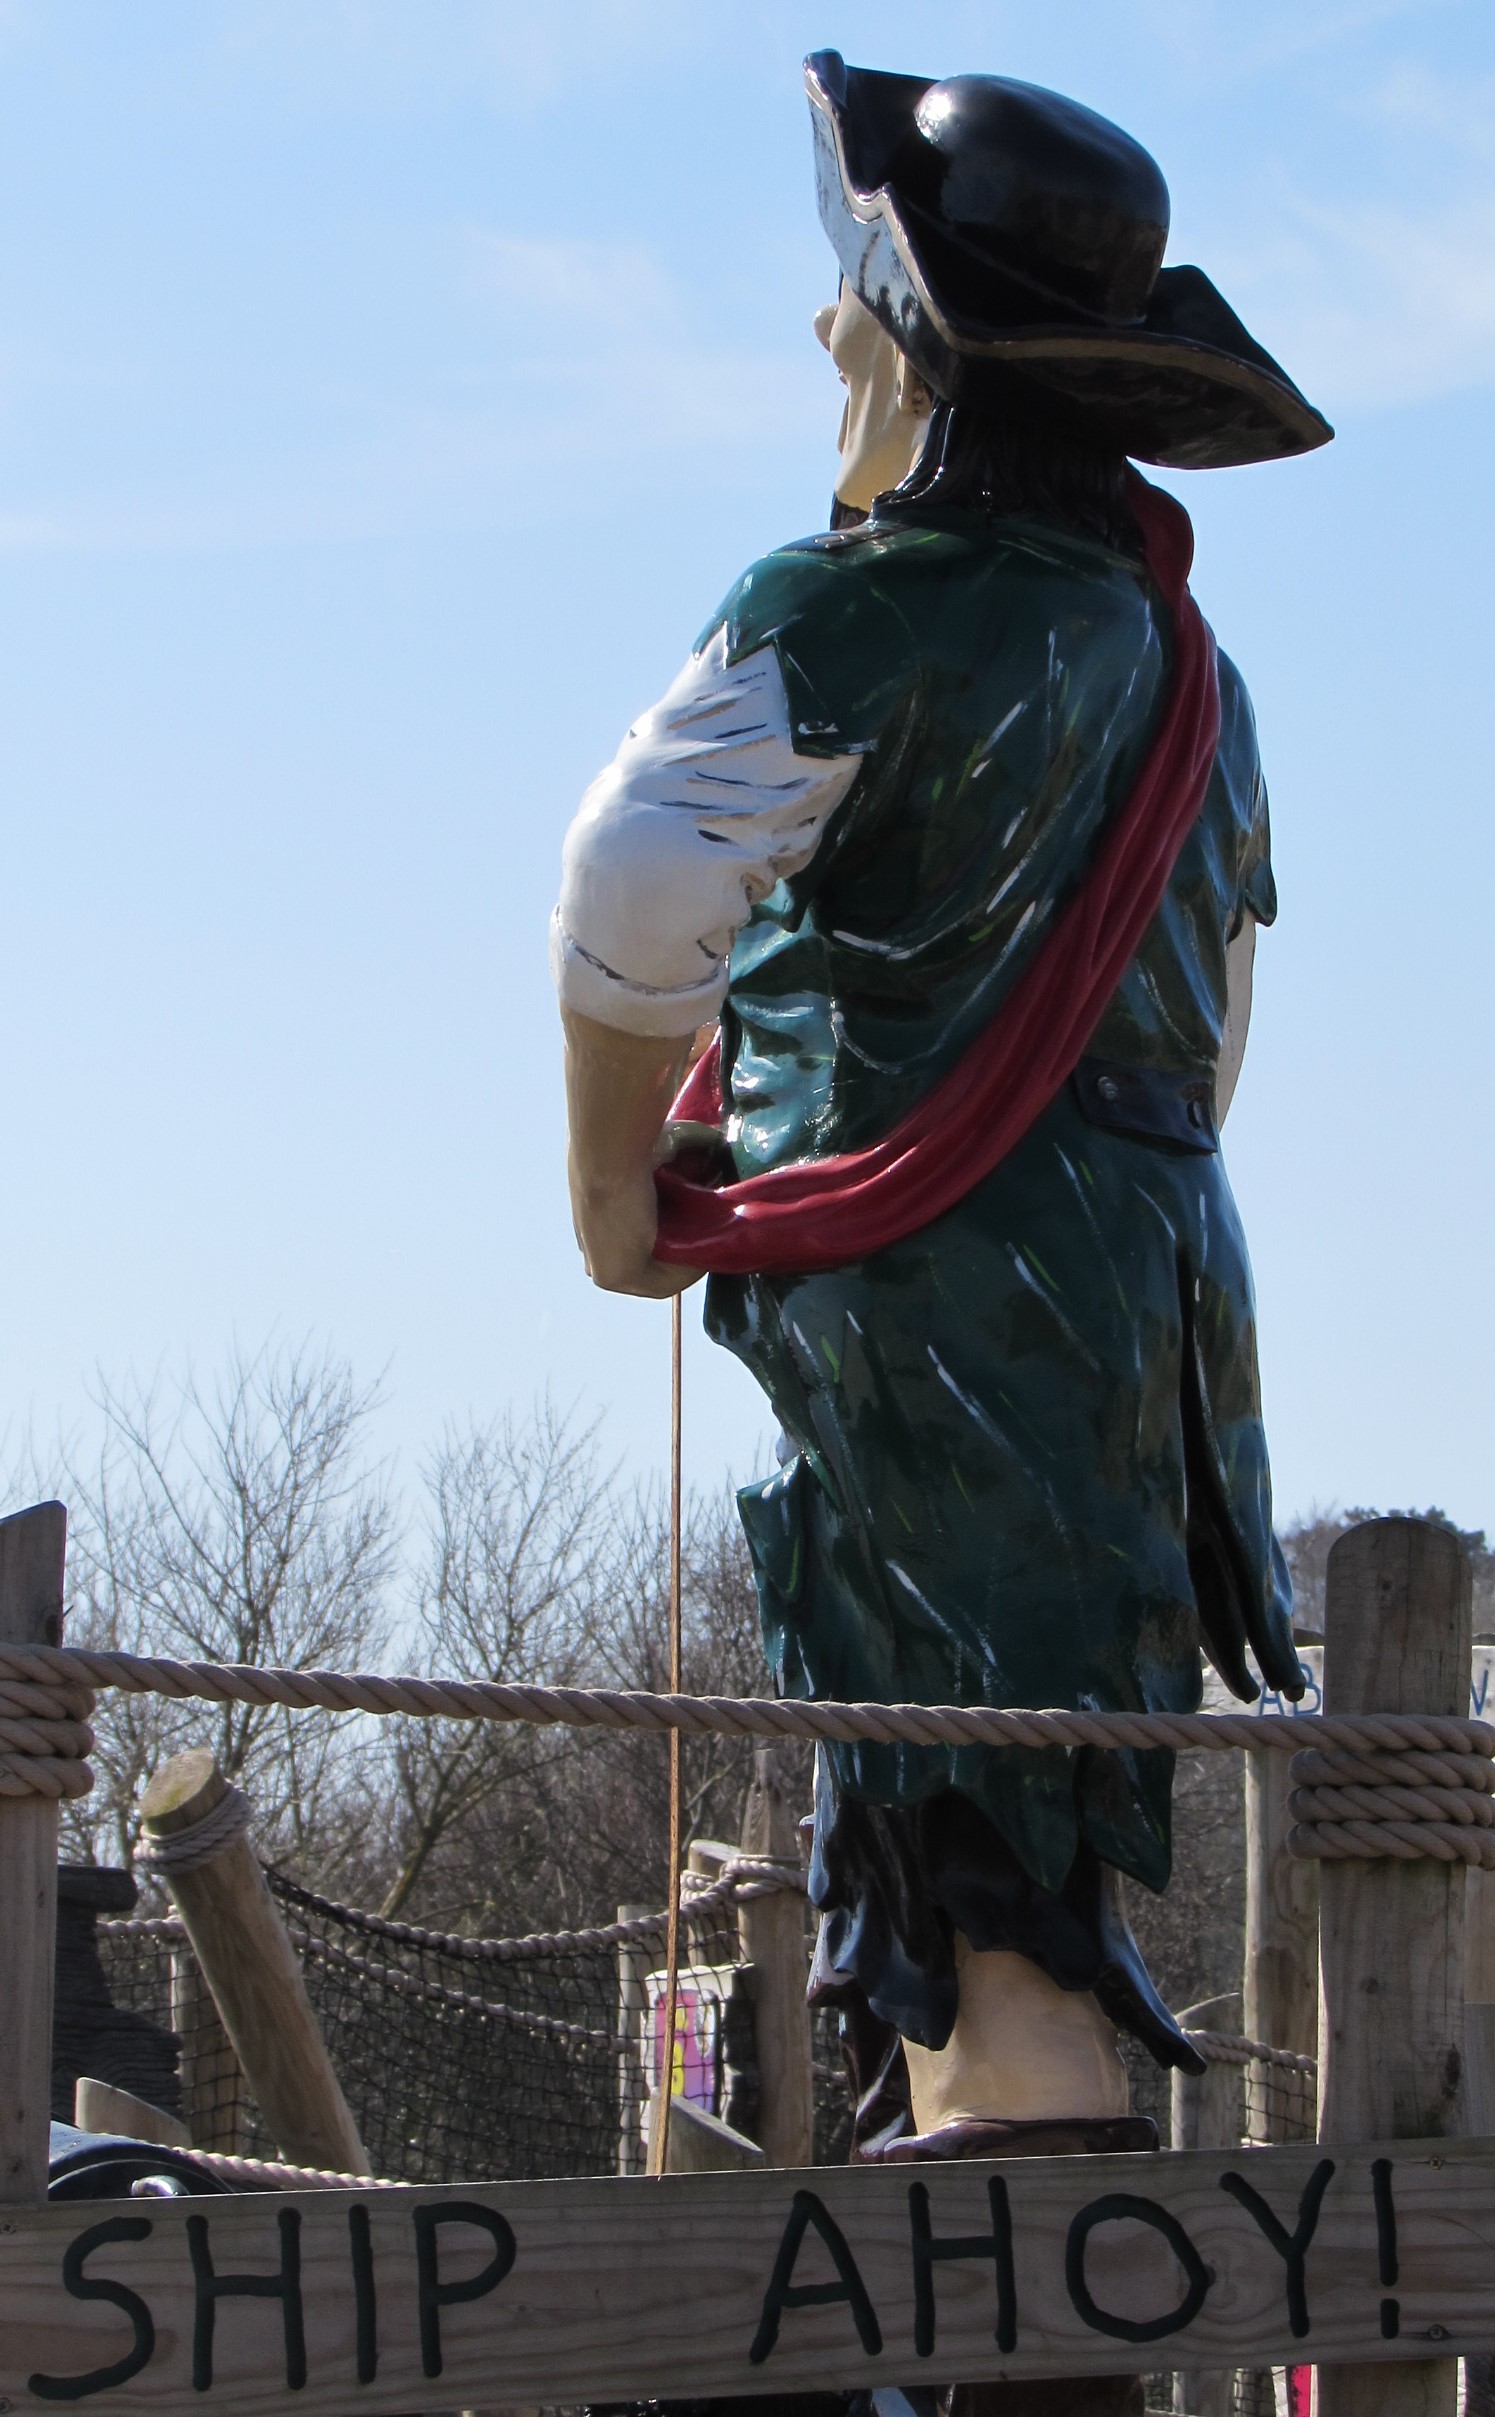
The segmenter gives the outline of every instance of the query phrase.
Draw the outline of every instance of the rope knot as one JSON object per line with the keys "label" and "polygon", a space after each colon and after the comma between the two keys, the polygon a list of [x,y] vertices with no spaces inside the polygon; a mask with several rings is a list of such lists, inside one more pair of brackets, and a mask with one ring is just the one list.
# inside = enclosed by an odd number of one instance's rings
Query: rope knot
{"label": "rope knot", "polygon": [[234,1841],[246,1834],[254,1816],[250,1797],[233,1783],[227,1783],[220,1802],[186,1829],[165,1835],[150,1833],[137,1845],[134,1858],[137,1868],[150,1875],[166,1877],[202,1867],[218,1859]]}
{"label": "rope knot", "polygon": [[86,1757],[95,1742],[90,1720],[96,1702],[91,1688],[65,1679],[57,1680],[0,1674],[0,1796],[16,1798],[32,1795],[54,1801],[86,1795],[95,1784]]}
{"label": "rope knot", "polygon": [[1293,1788],[1288,1803],[1296,1825],[1289,1834],[1288,1849],[1297,1859],[1431,1859],[1495,1870],[1495,1764],[1487,1752],[1405,1746],[1392,1751],[1330,1743],[1295,1754],[1291,1766]]}
{"label": "rope knot", "polygon": [[725,1859],[715,1877],[689,1871],[681,1875],[681,1908],[698,1914],[718,1902],[751,1900],[786,1891],[807,1892],[807,1875],[802,1868],[744,1850]]}

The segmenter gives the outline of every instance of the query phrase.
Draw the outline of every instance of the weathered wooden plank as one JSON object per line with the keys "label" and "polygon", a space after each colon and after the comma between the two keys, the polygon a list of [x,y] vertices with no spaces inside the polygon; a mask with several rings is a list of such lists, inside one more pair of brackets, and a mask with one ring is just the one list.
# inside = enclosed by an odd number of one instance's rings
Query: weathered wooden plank
{"label": "weathered wooden plank", "polygon": [[264,2417],[293,2405],[310,2416],[501,2406],[1125,2370],[1401,2360],[1495,2347],[1495,2142],[1438,2142],[874,2169],[824,2169],[216,2199],[72,2203],[0,2212],[0,2399],[12,2412],[82,2397],[106,2410]]}

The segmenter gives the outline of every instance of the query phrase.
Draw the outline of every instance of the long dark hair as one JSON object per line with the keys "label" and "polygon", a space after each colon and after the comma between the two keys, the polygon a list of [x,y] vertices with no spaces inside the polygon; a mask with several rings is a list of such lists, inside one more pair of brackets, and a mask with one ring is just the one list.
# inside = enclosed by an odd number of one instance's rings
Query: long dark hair
{"label": "long dark hair", "polygon": [[[876,499],[872,515],[879,523],[949,509],[991,520],[1012,518],[1043,522],[1140,558],[1143,544],[1127,499],[1127,459],[1118,449],[1088,441],[1053,419],[1030,413],[999,413],[937,399],[920,457],[900,487]],[[843,526],[861,517],[840,506]]]}

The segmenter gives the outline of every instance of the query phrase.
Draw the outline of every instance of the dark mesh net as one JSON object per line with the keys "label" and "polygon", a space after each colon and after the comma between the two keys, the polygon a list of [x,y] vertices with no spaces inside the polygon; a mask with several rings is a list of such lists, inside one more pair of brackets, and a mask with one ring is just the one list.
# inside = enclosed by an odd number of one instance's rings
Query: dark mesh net
{"label": "dark mesh net", "polygon": [[145,2017],[172,2038],[176,2052],[178,2089],[172,2109],[186,2122],[193,2146],[221,2153],[274,2157],[278,2154],[253,2105],[237,2058],[180,1923],[173,1918],[105,1920],[97,1925],[97,1944],[111,2001],[120,2008]]}
{"label": "dark mesh net", "polygon": [[[408,2183],[645,2171],[644,2106],[663,2060],[666,1923],[663,1914],[584,1931],[491,1942],[435,1933],[333,1903],[271,1869],[266,1876],[301,1961],[308,1993],[373,2171]],[[275,2155],[179,1923],[169,1920],[101,1923],[98,1943],[114,2003],[148,2015],[177,2035],[183,2114],[196,2145],[229,2152]],[[732,1894],[713,1887],[682,1916],[674,2086],[694,2105],[752,2136],[758,2108],[750,1969],[741,1962]],[[816,2159],[844,2161],[850,2138],[850,2107],[832,2020],[815,2017]]]}
{"label": "dark mesh net", "polygon": [[[274,1873],[270,1881],[303,1962],[310,1996],[365,2145],[378,2171],[409,2181],[595,2174],[644,2169],[643,2117],[651,2049],[656,2058],[663,2035],[664,1918],[596,1931],[505,1941],[471,1941],[434,1934],[335,1906]],[[731,1906],[720,1902],[682,1926],[676,2057],[687,2098],[720,2116],[743,2086],[730,2058],[736,1936]]]}
{"label": "dark mesh net", "polygon": [[1314,2071],[1255,2057],[1245,2068],[1246,2136],[1252,2140],[1275,2145],[1311,2141],[1317,2136],[1317,2079]]}

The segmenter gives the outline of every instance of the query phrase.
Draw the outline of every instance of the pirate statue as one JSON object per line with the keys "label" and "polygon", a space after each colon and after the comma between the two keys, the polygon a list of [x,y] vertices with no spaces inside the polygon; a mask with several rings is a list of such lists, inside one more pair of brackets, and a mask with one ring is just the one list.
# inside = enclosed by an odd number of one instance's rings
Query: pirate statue
{"label": "pirate statue", "polygon": [[[1301,1690],[1261,1425],[1251,1272],[1218,1141],[1244,1046],[1255,932],[1276,913],[1265,795],[1249,698],[1189,596],[1189,521],[1131,462],[1206,469],[1304,453],[1332,432],[1195,267],[1163,267],[1169,196],[1154,160],[1114,124],[1053,93],[986,75],[937,82],[852,68],[827,51],[807,62],[821,214],[841,266],[840,301],[818,323],[847,388],[832,528],[754,563],[707,625],[683,671],[588,792],[568,837],[552,946],[566,1034],[573,1212],[589,1272],[607,1289],[662,1297],[708,1273],[706,1327],[760,1379],[783,1430],[778,1473],[740,1495],[775,1681],[786,1696],[1186,1712],[1201,1701],[1201,1647],[1236,1694]],[[810,1893],[822,1916],[813,1988],[839,1999],[860,2088],[858,2153],[886,2157],[1145,2144],[1152,2129],[1128,2114],[1118,2029],[1166,2065],[1202,2069],[1150,1980],[1120,1904],[1120,1875],[1162,1890],[1170,1870],[1170,1753],[855,1743],[820,1755]]]}

